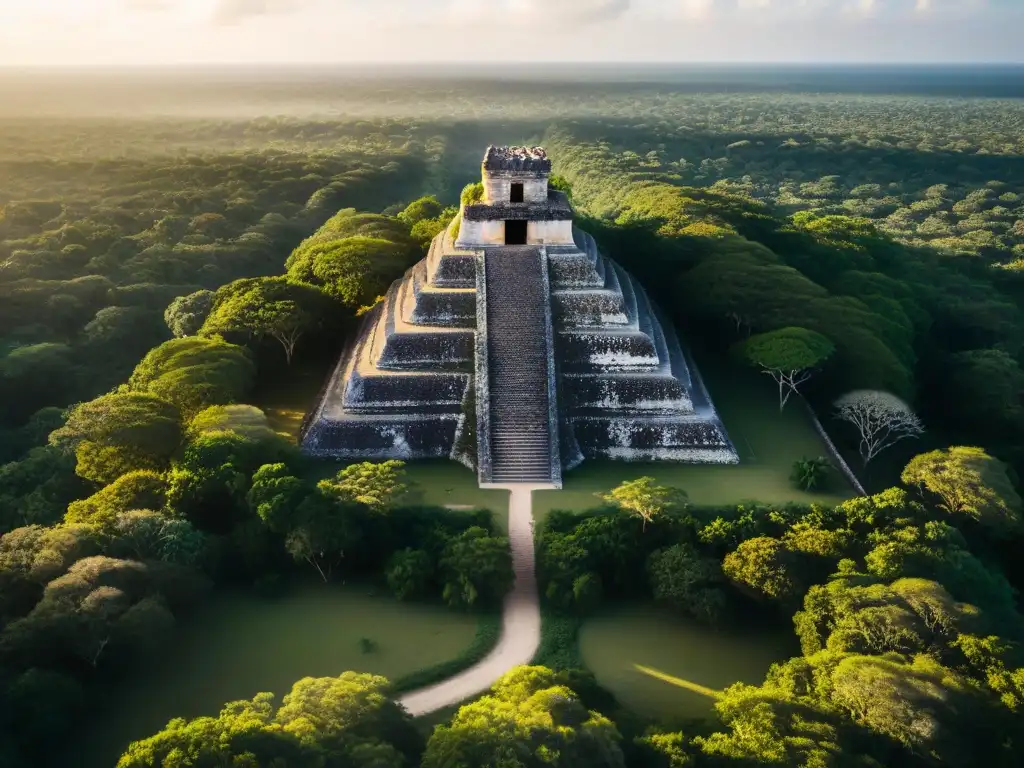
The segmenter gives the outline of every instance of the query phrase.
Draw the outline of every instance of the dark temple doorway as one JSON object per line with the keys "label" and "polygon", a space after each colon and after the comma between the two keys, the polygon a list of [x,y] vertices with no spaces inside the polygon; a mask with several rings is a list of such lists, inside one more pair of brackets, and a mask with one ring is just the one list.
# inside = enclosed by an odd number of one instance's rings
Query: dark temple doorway
{"label": "dark temple doorway", "polygon": [[527,244],[527,226],[528,222],[525,220],[513,220],[505,222],[505,245],[523,245]]}
{"label": "dark temple doorway", "polygon": [[511,185],[510,202],[515,203],[519,203],[524,202],[524,183],[512,183]]}

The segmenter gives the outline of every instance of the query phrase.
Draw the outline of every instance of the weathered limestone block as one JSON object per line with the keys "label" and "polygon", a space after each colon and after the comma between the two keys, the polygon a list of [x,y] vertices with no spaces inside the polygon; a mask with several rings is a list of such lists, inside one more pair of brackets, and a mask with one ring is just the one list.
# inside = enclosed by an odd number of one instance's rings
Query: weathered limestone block
{"label": "weathered limestone block", "polygon": [[553,256],[549,251],[549,269],[552,288],[556,290],[577,289],[590,289],[603,287],[605,283],[604,266],[603,260],[599,261],[596,267],[590,257],[583,253],[577,252]]}
{"label": "weathered limestone block", "polygon": [[625,325],[628,321],[627,309],[622,293],[605,290],[581,290],[579,291],[559,291],[552,293],[553,312],[557,322],[566,327],[588,327],[614,325]]}
{"label": "weathered limestone block", "polygon": [[446,369],[467,365],[473,360],[474,336],[472,329],[464,332],[444,332],[414,331],[392,332],[387,335],[387,339],[376,365],[383,369],[411,369],[424,368],[428,370],[433,368]]}
{"label": "weathered limestone block", "polygon": [[463,288],[471,288],[475,287],[476,258],[475,254],[446,254],[439,257],[437,265],[430,278],[433,285],[440,287]]}
{"label": "weathered limestone block", "polygon": [[411,323],[418,325],[475,328],[476,324],[476,303],[475,292],[469,290],[451,291],[421,290],[416,295],[415,307],[407,320]]}
{"label": "weathered limestone block", "polygon": [[511,197],[511,186],[513,182],[523,184],[523,202],[543,202],[547,200],[548,194],[547,174],[539,171],[533,173],[532,177],[524,175],[520,172],[487,170],[483,178],[484,189],[484,202],[491,203],[509,201]]}
{"label": "weathered limestone block", "polygon": [[464,218],[460,226],[460,232],[456,246],[461,249],[471,249],[488,246],[500,246],[505,244],[505,220],[473,221]]}
{"label": "weathered limestone block", "polygon": [[345,391],[344,408],[352,410],[368,410],[379,411],[383,409],[457,406],[462,404],[469,376],[461,373],[439,373],[413,372],[401,375],[378,370],[371,374],[363,374],[355,369],[350,375]]}
{"label": "weathered limestone block", "polygon": [[597,374],[593,375],[566,375],[563,379],[562,391],[564,396],[563,406],[566,410],[597,409],[608,411],[693,414],[692,400],[679,380],[670,375],[650,374]]}
{"label": "weathered limestone block", "polygon": [[362,417],[349,414],[340,414],[337,419],[328,415],[317,420],[305,434],[302,445],[304,453],[315,456],[376,459],[393,458],[411,459],[447,457],[451,450],[459,418],[457,414],[434,414],[429,417],[375,416]]}
{"label": "weathered limestone block", "polygon": [[563,244],[568,245],[573,243],[572,234],[572,219],[544,221],[529,221],[527,227],[527,244],[532,245]]}
{"label": "weathered limestone block", "polygon": [[645,334],[637,332],[618,332],[607,330],[594,330],[593,332],[575,331],[558,334],[558,345],[566,371],[627,371],[656,368],[660,362],[651,338]]}
{"label": "weathered limestone block", "polygon": [[572,419],[577,440],[584,455],[590,457],[600,456],[628,460],[663,460],[686,461],[693,463],[713,463],[732,464],[738,461],[734,450],[719,422],[703,418],[654,418],[650,417],[608,418],[586,416]]}

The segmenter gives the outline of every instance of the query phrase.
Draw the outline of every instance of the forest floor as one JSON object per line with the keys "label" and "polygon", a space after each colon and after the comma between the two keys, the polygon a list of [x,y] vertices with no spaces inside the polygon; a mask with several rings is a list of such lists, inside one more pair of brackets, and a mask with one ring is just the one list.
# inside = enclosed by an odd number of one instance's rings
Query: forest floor
{"label": "forest floor", "polygon": [[678,616],[651,603],[610,604],[582,624],[578,639],[581,658],[600,684],[612,693],[622,705],[638,713],[670,722],[708,717],[721,690],[736,682],[760,684],[772,663],[784,660],[800,652],[791,627],[775,625],[712,628]]}
{"label": "forest floor", "polygon": [[[110,768],[131,741],[156,733],[172,718],[216,715],[225,702],[249,698],[262,691],[274,692],[280,699],[300,677],[335,676],[347,670],[384,675],[393,680],[459,657],[473,644],[480,617],[436,605],[401,603],[382,590],[363,585],[331,585],[309,584],[272,598],[238,593],[224,593],[211,599],[200,612],[175,632],[175,640],[159,661],[132,679],[109,690],[109,709],[89,721],[89,728],[71,743],[74,751],[64,764],[88,768]],[[372,641],[373,650],[363,651],[361,639]]]}

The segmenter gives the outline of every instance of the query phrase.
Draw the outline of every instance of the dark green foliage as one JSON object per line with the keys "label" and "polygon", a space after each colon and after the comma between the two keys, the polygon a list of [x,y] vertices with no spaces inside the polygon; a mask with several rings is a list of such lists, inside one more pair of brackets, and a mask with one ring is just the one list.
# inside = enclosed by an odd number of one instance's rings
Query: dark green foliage
{"label": "dark green foliage", "polygon": [[796,487],[807,492],[820,489],[826,485],[833,471],[833,467],[828,459],[824,457],[818,457],[813,459],[805,458],[794,462],[790,479]]}
{"label": "dark green foliage", "polygon": [[229,344],[220,339],[188,337],[170,340],[151,350],[138,365],[128,381],[128,386],[131,390],[151,393],[176,405],[185,418],[189,418],[209,406],[233,403],[244,399],[254,385],[255,369],[251,357],[244,348]]}
{"label": "dark green foliage", "polygon": [[553,614],[546,614],[542,618],[541,644],[534,659],[534,663],[559,671],[577,669],[583,667],[582,659],[579,651],[578,636],[580,622],[578,618]]}
{"label": "dark green foliage", "polygon": [[362,214],[347,210],[340,212],[297,248],[288,258],[286,265],[290,279],[323,287],[324,291],[354,311],[371,304],[385,293],[389,285],[423,255],[409,233],[410,220]]}
{"label": "dark green foliage", "polygon": [[200,331],[205,336],[225,334],[255,341],[270,339],[277,342],[283,349],[287,364],[291,363],[296,347],[302,338],[323,327],[340,316],[328,298],[319,288],[282,277],[242,279],[221,287],[215,294],[212,307]]}
{"label": "dark green foliage", "polygon": [[466,608],[490,607],[497,605],[514,581],[509,543],[506,537],[492,536],[483,528],[473,527],[450,539],[442,552],[439,564],[442,583],[442,595],[449,605]]}
{"label": "dark green foliage", "polygon": [[407,548],[394,553],[388,563],[386,574],[388,585],[395,597],[401,600],[419,597],[423,595],[433,579],[435,567],[430,556],[426,551]]}
{"label": "dark green foliage", "polygon": [[19,461],[0,465],[0,531],[4,532],[24,525],[37,524],[47,525],[60,521],[69,502],[86,492],[86,483],[75,474],[76,457],[52,446],[35,447]]}
{"label": "dark green foliage", "polygon": [[935,451],[917,456],[904,469],[901,478],[905,484],[917,487],[939,498],[938,506],[954,518],[966,518],[977,523],[997,537],[1007,537],[1020,530],[1024,522],[1024,503],[1009,477],[1006,465],[977,447],[953,446],[945,451]]}
{"label": "dark green foliage", "polygon": [[790,395],[799,392],[799,387],[809,379],[814,369],[822,365],[833,353],[835,349],[831,341],[815,331],[791,326],[752,336],[734,346],[735,353],[742,361],[771,376],[778,383],[780,410],[784,407]]}
{"label": "dark green foliage", "polygon": [[396,217],[411,226],[425,220],[434,219],[439,217],[444,208],[434,195],[419,198],[408,205],[402,212]]}
{"label": "dark green foliage", "polygon": [[654,552],[648,559],[647,570],[654,598],[681,613],[710,624],[718,623],[722,619],[726,606],[727,599],[722,589],[723,581],[720,564],[715,560],[702,557],[691,547],[685,544],[678,544]]}
{"label": "dark green foliage", "polygon": [[77,374],[71,349],[67,344],[53,343],[41,343],[17,347],[0,359],[0,415],[3,421],[15,422],[47,405],[66,402],[69,395],[76,391],[75,378]]}
{"label": "dark green foliage", "polygon": [[798,558],[784,542],[770,537],[762,536],[744,541],[732,552],[724,558],[722,565],[724,574],[739,590],[757,600],[791,604],[800,599],[805,586]]}
{"label": "dark green foliage", "polygon": [[203,764],[235,764],[254,760],[260,765],[322,765],[326,759],[339,764],[369,768],[373,766],[403,766],[416,759],[422,749],[422,742],[408,714],[384,695],[388,684],[383,677],[346,672],[336,678],[305,678],[297,682],[276,709],[273,694],[259,693],[253,700],[228,703],[217,718],[206,717],[190,721],[176,719],[156,735],[131,745],[118,762],[118,768],[162,768],[182,753],[202,756]]}
{"label": "dark green foliage", "polygon": [[175,405],[152,394],[128,392],[105,395],[71,409],[66,424],[49,435],[51,444],[61,448],[73,450],[77,459],[76,472],[80,477],[107,484],[126,472],[142,469],[164,469],[180,445],[182,437],[181,413]]}
{"label": "dark green foliage", "polygon": [[189,294],[175,298],[168,306],[164,313],[164,319],[169,329],[175,337],[191,336],[197,334],[202,327],[213,305],[215,294],[208,290],[200,290]]}
{"label": "dark green foliage", "polygon": [[463,706],[449,724],[437,727],[428,742],[421,765],[425,768],[441,768],[454,765],[477,768],[494,765],[497,757],[502,756],[506,763],[527,767],[588,765],[597,768],[624,768],[625,762],[619,743],[621,738],[613,723],[601,714],[587,709],[575,692],[567,686],[564,676],[543,667],[518,667],[507,673],[495,683],[490,693],[477,701]]}

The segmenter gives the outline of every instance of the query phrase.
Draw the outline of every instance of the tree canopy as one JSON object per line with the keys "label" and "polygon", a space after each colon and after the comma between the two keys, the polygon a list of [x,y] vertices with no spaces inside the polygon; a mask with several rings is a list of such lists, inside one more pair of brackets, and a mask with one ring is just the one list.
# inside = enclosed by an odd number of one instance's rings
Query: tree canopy
{"label": "tree canopy", "polygon": [[503,675],[487,695],[460,708],[450,724],[438,727],[430,737],[422,761],[423,768],[441,768],[458,765],[468,768],[482,768],[493,765],[542,766],[569,766],[586,765],[598,768],[624,768],[625,764],[619,743],[621,738],[614,724],[601,714],[588,710],[557,674],[543,667],[518,667]]}
{"label": "tree canopy", "polygon": [[953,516],[967,516],[997,535],[1005,536],[1020,529],[1024,519],[1024,504],[1009,478],[1005,464],[989,455],[981,447],[953,446],[946,450],[937,450],[914,457],[904,470],[901,477],[904,483],[918,487],[938,497],[940,508]]}
{"label": "tree canopy", "polygon": [[790,396],[798,391],[799,386],[810,378],[813,370],[822,364],[834,352],[834,346],[827,338],[816,332],[803,328],[788,327],[752,336],[737,345],[736,352],[746,362],[772,377],[778,385],[780,411],[784,408]]}

